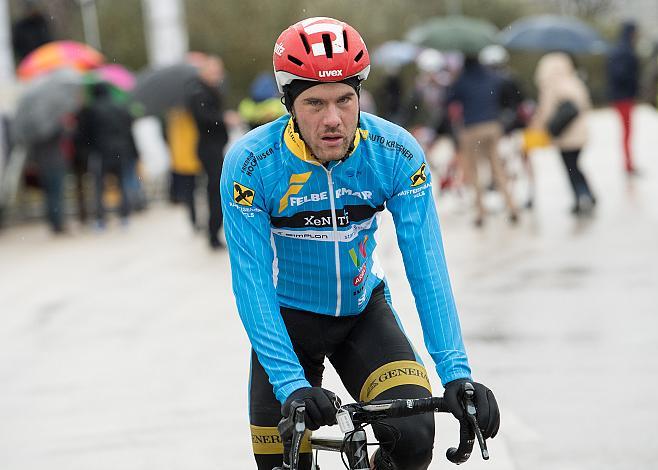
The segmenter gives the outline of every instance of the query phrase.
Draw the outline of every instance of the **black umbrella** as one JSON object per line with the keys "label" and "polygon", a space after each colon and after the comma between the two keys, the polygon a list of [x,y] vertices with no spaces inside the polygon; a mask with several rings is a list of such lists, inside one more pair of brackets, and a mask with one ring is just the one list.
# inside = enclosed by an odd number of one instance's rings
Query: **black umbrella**
{"label": "black umbrella", "polygon": [[538,15],[518,20],[502,30],[498,37],[498,41],[508,49],[543,52],[554,51],[561,51],[576,54],[598,54],[605,53],[608,47],[606,42],[597,31],[581,21],[572,17],[552,15]]}
{"label": "black umbrella", "polygon": [[30,82],[20,98],[12,125],[12,133],[17,142],[27,144],[49,138],[55,134],[62,126],[62,119],[66,114],[76,112],[83,104],[82,91],[83,82],[81,74],[71,69],[61,69],[37,78]]}
{"label": "black umbrella", "polygon": [[150,115],[161,115],[171,108],[183,105],[185,102],[187,84],[198,75],[198,69],[192,65],[188,64],[176,64],[161,68],[148,70],[141,73],[137,76],[137,82],[133,92],[134,99],[143,105],[145,114]]}

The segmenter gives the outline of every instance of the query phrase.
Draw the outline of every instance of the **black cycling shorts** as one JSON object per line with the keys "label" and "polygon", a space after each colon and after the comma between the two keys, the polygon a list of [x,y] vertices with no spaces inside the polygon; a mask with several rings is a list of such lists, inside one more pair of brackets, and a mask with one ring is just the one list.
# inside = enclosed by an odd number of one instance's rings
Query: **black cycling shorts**
{"label": "black cycling shorts", "polygon": [[[359,401],[394,398],[415,398],[432,396],[427,373],[402,329],[387,299],[383,282],[372,293],[370,301],[363,312],[357,316],[335,317],[281,307],[281,312],[294,349],[305,372],[306,377],[312,386],[321,386],[325,356],[329,359],[353,399]],[[265,371],[252,350],[249,407],[253,448],[259,470],[270,470],[281,463],[282,446],[276,427],[281,418],[281,404],[276,398]],[[388,420],[403,433],[392,452],[398,455],[398,461],[406,461],[405,453],[409,455],[423,451],[417,447],[418,439],[424,439],[428,446],[430,459],[434,433],[434,417],[430,414],[417,417]],[[389,442],[392,437],[388,428],[380,426],[372,426],[380,442]],[[310,465],[310,448],[307,441],[302,447],[304,468]]]}

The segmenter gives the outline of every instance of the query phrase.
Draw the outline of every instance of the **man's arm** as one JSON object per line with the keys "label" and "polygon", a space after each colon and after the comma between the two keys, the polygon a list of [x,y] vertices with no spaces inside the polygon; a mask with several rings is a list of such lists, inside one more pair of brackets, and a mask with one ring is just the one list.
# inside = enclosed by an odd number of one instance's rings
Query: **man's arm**
{"label": "man's arm", "polygon": [[437,371],[444,385],[449,382],[461,378],[470,378],[471,373],[462,338],[460,325],[453,296],[445,259],[438,218],[434,204],[429,167],[426,163],[422,150],[415,141],[406,132],[399,137],[406,147],[412,151],[413,156],[410,160],[399,155],[394,172],[393,196],[387,201],[387,207],[393,215],[399,247],[402,253],[405,269],[409,280],[421,321],[426,346],[436,365]]}
{"label": "man's arm", "polygon": [[230,256],[233,288],[239,313],[251,343],[273,386],[277,399],[282,402],[297,389],[310,386],[293,348],[280,312],[273,279],[273,250],[271,245],[270,222],[265,202],[265,195],[257,171],[250,177],[241,173],[240,168],[248,153],[238,142],[229,152],[225,161],[221,182],[221,189],[225,232]]}

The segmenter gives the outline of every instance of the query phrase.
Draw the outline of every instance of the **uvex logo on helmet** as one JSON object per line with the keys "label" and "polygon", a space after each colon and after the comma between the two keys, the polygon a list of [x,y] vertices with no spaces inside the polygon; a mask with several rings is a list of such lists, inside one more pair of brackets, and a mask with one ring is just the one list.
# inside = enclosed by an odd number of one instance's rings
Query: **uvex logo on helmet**
{"label": "uvex logo on helmet", "polygon": [[343,70],[320,70],[318,74],[320,78],[327,77],[342,77]]}
{"label": "uvex logo on helmet", "polygon": [[370,60],[364,41],[356,30],[346,23],[327,17],[316,17],[301,21],[287,28],[277,39],[273,57],[275,75],[279,91],[283,93],[283,87],[297,79],[301,80],[325,82],[337,82],[354,76],[361,80],[365,80],[369,74]]}

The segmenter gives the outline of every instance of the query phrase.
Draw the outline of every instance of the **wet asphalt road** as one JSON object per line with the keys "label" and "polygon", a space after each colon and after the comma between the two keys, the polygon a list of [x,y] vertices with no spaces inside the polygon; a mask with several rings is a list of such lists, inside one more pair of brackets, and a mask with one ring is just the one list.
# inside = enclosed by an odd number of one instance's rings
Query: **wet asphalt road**
{"label": "wet asphalt road", "polygon": [[[252,468],[246,411],[248,344],[234,309],[226,252],[209,254],[203,239],[191,233],[179,209],[158,206],[135,218],[127,229],[113,226],[103,234],[80,230],[65,239],[52,240],[41,226],[16,226],[0,234],[0,470],[183,469]],[[499,436],[490,443],[492,459],[484,464],[476,454],[465,468],[561,470],[655,468],[658,364],[658,116],[645,108],[637,110],[636,147],[641,176],[630,180],[622,174],[619,128],[611,111],[598,111],[592,118],[592,141],[581,161],[600,202],[593,216],[575,220],[569,213],[570,195],[561,161],[551,150],[533,156],[538,185],[535,211],[524,213],[519,227],[509,227],[502,214],[494,214],[482,231],[473,230],[467,204],[454,194],[438,196],[447,255],[474,377],[494,389],[504,415]],[[394,303],[411,337],[422,352],[422,338],[389,218],[380,240]],[[435,464],[430,468],[451,468],[441,455],[456,439],[454,423],[440,417]],[[329,370],[325,386],[343,390]],[[495,209],[499,201],[492,195],[488,203]],[[434,373],[434,392],[442,390]]]}

